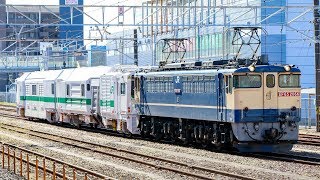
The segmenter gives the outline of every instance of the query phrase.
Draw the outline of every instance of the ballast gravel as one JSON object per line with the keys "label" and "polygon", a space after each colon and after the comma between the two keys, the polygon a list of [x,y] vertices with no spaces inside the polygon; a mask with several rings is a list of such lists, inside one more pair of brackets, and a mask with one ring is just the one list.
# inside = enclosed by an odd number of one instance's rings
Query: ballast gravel
{"label": "ballast gravel", "polygon": [[[111,136],[56,126],[31,121],[15,120],[8,118],[0,117],[0,128],[2,123],[14,125],[34,130],[96,143],[141,153],[174,160],[196,166],[200,166],[221,171],[226,171],[245,176],[258,179],[320,179],[320,167],[295,163],[270,160],[234,155],[188,147],[184,147],[162,143],[157,143],[149,141],[133,139]],[[163,171],[135,163],[125,161],[99,154],[64,145],[60,143],[56,143],[26,135],[5,131],[5,133],[0,133],[1,140],[10,143],[16,144],[44,154],[49,154],[56,158],[61,158],[70,163],[94,170],[100,170],[100,173],[116,178],[121,179],[127,178],[134,179],[185,179],[187,178],[167,171]],[[293,154],[310,153],[309,151],[313,149],[306,146],[296,145],[292,152]],[[226,179],[230,178],[217,175],[212,175],[211,178]],[[315,157],[320,157],[320,147],[318,151],[312,152]]]}
{"label": "ballast gravel", "polygon": [[3,180],[23,180],[23,178],[15,174],[14,174],[11,172],[4,169],[1,169],[0,167],[0,179]]}

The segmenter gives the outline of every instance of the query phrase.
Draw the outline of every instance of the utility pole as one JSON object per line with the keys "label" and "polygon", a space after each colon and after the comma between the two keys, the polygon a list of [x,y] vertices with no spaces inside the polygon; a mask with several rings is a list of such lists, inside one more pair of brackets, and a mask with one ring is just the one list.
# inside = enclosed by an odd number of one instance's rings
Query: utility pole
{"label": "utility pole", "polygon": [[319,14],[319,8],[318,10],[319,4],[319,0],[314,0],[314,33],[316,42],[315,43],[315,56],[316,80],[316,119],[317,123],[316,130],[318,132],[320,132],[320,48],[319,39],[320,35],[319,30],[320,21]]}

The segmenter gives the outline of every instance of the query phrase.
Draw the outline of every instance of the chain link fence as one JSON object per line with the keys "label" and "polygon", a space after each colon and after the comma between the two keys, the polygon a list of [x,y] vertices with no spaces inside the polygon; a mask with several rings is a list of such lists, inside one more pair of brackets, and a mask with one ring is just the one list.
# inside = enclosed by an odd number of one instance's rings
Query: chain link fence
{"label": "chain link fence", "polygon": [[305,95],[305,98],[301,98],[301,118],[300,127],[303,128],[311,128],[312,126],[316,126],[316,114],[315,99],[315,95],[310,94],[306,97]]}
{"label": "chain link fence", "polygon": [[2,102],[15,103],[16,101],[16,93],[14,92],[0,92],[0,102]]}

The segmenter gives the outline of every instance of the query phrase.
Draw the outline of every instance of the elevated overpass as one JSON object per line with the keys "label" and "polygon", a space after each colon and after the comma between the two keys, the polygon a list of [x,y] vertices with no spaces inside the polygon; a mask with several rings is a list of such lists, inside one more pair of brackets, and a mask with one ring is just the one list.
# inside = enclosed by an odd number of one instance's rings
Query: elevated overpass
{"label": "elevated overpass", "polygon": [[46,60],[44,56],[16,56],[18,57],[12,56],[1,56],[0,59],[0,72],[3,73],[16,73],[27,72],[38,71],[45,68],[51,70],[56,69],[60,69],[68,67],[74,67],[74,58],[72,57],[66,58],[50,58]]}

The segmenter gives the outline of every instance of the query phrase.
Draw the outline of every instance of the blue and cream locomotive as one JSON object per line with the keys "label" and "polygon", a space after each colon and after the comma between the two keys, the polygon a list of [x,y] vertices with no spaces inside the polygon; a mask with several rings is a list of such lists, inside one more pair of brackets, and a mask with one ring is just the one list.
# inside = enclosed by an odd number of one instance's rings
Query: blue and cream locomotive
{"label": "blue and cream locomotive", "polygon": [[139,114],[141,135],[146,136],[151,136],[157,139],[181,140],[185,143],[195,142],[206,146],[212,144],[218,147],[234,147],[241,151],[250,152],[262,152],[289,151],[298,140],[298,123],[300,119],[300,70],[288,65],[284,66],[262,65],[244,67],[216,68],[206,69],[201,62],[199,67],[189,68],[182,64],[176,64],[180,67],[176,70],[168,69],[139,73],[135,75],[139,85],[136,90],[140,93],[138,98],[140,102],[137,106]]}

